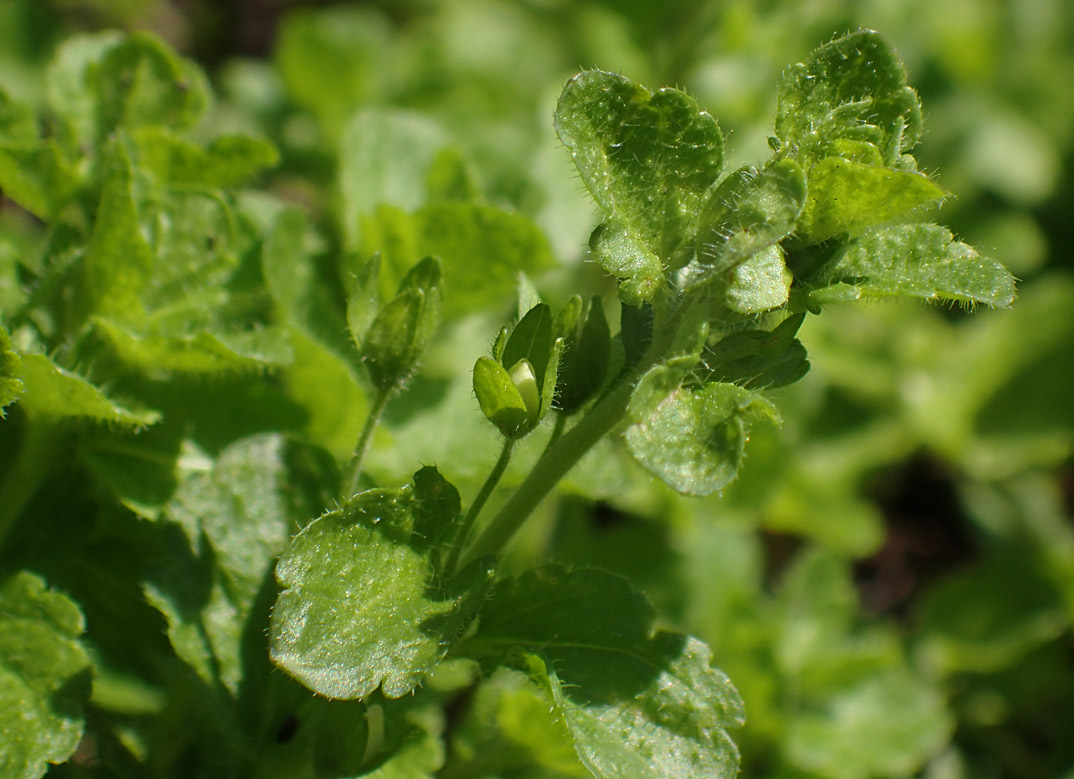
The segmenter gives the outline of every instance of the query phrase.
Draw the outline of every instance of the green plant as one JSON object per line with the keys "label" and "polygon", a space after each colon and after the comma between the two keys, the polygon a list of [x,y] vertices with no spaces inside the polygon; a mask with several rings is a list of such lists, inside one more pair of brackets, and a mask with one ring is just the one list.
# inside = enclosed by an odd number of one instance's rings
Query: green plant
{"label": "green plant", "polygon": [[[4,438],[0,531],[6,566],[0,613],[13,744],[0,766],[22,777],[69,758],[81,739],[91,673],[94,746],[115,770],[274,776],[542,771],[555,776],[735,776],[740,759],[729,732],[743,725],[743,701],[700,639],[659,626],[654,608],[627,580],[593,567],[502,565],[508,543],[574,465],[618,430],[637,464],[681,494],[712,495],[737,479],[752,428],[780,422],[770,391],[802,379],[809,366],[797,332],[807,317],[837,303],[894,296],[1007,308],[1015,298],[1012,275],[924,218],[947,196],[910,154],[921,135],[921,106],[890,46],[874,32],[859,32],[833,40],[784,73],[769,158],[759,165],[723,171],[724,138],[715,120],[679,89],[649,90],[620,75],[590,69],[566,84],[554,123],[602,217],[589,242],[592,259],[616,282],[617,298],[569,294],[553,308],[528,280],[553,264],[546,238],[526,216],[480,201],[466,165],[434,127],[407,113],[361,112],[344,131],[344,249],[328,252],[304,212],[241,187],[278,160],[270,143],[242,133],[204,139],[193,130],[210,100],[202,73],[148,35],[79,37],[62,47],[48,74],[48,134],[27,105],[4,101],[0,185],[34,220],[12,217],[1,250]],[[378,426],[395,398],[438,390],[415,373],[439,331],[503,316],[497,302],[517,289],[517,317],[476,362],[461,397],[490,421],[452,468],[465,474],[487,468],[464,512],[459,490],[434,466],[424,465],[405,486],[389,486],[376,466]],[[841,593],[839,565],[819,555],[802,561],[786,588]],[[454,756],[445,766],[441,737],[448,703],[471,694],[473,716],[453,724]],[[510,734],[516,754],[481,753],[489,717]],[[170,744],[168,721],[202,714],[186,737]],[[530,458],[526,477],[500,489],[513,456]],[[906,686],[898,668],[869,684],[887,693]],[[377,164],[393,146],[417,163],[395,169]],[[447,351],[450,386],[472,364]],[[417,468],[429,453],[407,450],[404,468]],[[81,639],[83,612],[97,626],[91,641]],[[45,587],[45,580],[79,596],[78,602]]]}

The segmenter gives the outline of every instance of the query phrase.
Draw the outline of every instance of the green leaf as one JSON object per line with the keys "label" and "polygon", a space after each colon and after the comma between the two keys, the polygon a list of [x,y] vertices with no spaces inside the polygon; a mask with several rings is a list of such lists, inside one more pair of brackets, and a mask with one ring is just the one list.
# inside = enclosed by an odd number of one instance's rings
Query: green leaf
{"label": "green leaf", "polygon": [[60,593],[50,592],[40,578],[27,572],[16,572],[0,579],[0,775],[14,779],[37,779],[45,774],[49,763],[63,763],[73,754],[81,739],[84,725],[81,711],[90,694],[90,661],[78,639],[84,628],[83,617],[75,603]]}
{"label": "green leaf", "polygon": [[916,93],[906,83],[905,70],[897,55],[885,39],[875,32],[864,30],[844,36],[816,49],[807,62],[794,65],[784,73],[779,88],[775,131],[790,155],[798,158],[807,169],[815,161],[847,150],[846,142],[872,145],[885,166],[914,169],[913,160],[902,158],[919,140],[922,130],[921,108]]}
{"label": "green leaf", "polygon": [[429,548],[414,529],[428,527],[420,508],[432,499],[444,521],[443,484],[416,479],[413,487],[371,490],[357,495],[342,507],[311,522],[292,542],[281,558],[275,573],[282,588],[274,609],[271,630],[271,654],[274,662],[316,692],[337,699],[365,698],[379,687],[387,697],[396,698],[411,692],[439,663],[480,608],[491,580],[489,561],[482,559],[447,582],[438,579],[438,550]]}
{"label": "green leaf", "polygon": [[473,370],[473,388],[483,414],[495,425],[505,437],[512,438],[528,432],[531,427],[529,410],[519,388],[515,383],[512,377],[499,361],[483,356],[478,358]]}
{"label": "green leaf", "polygon": [[87,314],[95,313],[113,317],[120,321],[137,321],[145,309],[140,296],[151,280],[155,264],[153,254],[142,233],[132,190],[132,171],[130,158],[123,144],[115,141],[108,152],[105,181],[82,267],[82,284],[79,308]]}
{"label": "green leaf", "polygon": [[211,686],[220,684],[236,695],[243,680],[243,641],[258,595],[277,555],[283,550],[295,524],[295,486],[290,483],[285,441],[280,435],[267,435],[242,439],[223,450],[214,462],[202,460],[202,469],[189,473],[164,508],[165,518],[183,531],[166,537],[163,560],[154,566],[145,590],[150,602],[165,615],[168,625],[168,636],[178,656],[193,667],[200,677]]}
{"label": "green leaf", "polygon": [[283,318],[293,327],[344,356],[352,355],[354,349],[344,334],[344,324],[336,303],[318,277],[314,259],[308,247],[309,233],[308,217],[301,210],[288,208],[277,214],[262,246],[262,267],[266,285]]}
{"label": "green leaf", "polygon": [[[683,92],[666,87],[654,93],[621,75],[592,69],[573,77],[565,86],[555,113],[556,132],[571,152],[576,168],[622,244],[632,245],[634,254],[654,256],[661,269],[680,267],[686,260],[676,255],[691,234],[706,194],[718,177],[723,160],[723,138],[716,121]],[[606,269],[615,275],[626,275],[618,270]],[[634,273],[629,277],[634,281],[642,274]]]}
{"label": "green leaf", "polygon": [[597,777],[735,777],[739,755],[726,730],[741,727],[744,717],[741,700],[725,674],[710,667],[710,651],[698,640],[678,634],[651,631],[654,613],[649,603],[622,578],[603,571],[588,569],[570,571],[558,565],[548,565],[498,584],[493,597],[485,607],[477,634],[459,648],[493,665],[510,654],[524,653],[527,670],[549,695],[583,763]]}
{"label": "green leaf", "polygon": [[97,318],[92,321],[92,331],[115,357],[128,367],[156,378],[177,374],[209,376],[231,373],[262,372],[269,368],[290,363],[291,349],[286,333],[279,328],[264,328],[238,333],[197,332],[191,335],[169,336],[138,332],[119,323]]}
{"label": "green leaf", "polygon": [[260,172],[277,164],[279,155],[274,146],[264,139],[243,135],[227,135],[216,138],[206,148],[181,138],[169,130],[156,126],[138,129],[133,135],[140,164],[155,174],[161,181],[173,186],[190,186],[211,187],[224,189],[243,185]]}
{"label": "green leaf", "polygon": [[840,290],[848,285],[853,288],[840,294],[844,297],[878,297],[901,296],[922,298],[926,300],[948,300],[970,305],[981,303],[1005,309],[1012,304],[1016,294],[1014,277],[997,261],[979,255],[972,247],[954,240],[950,231],[943,227],[931,224],[893,226],[873,231],[860,236],[840,251],[807,281],[816,288],[809,295],[819,301],[831,289]]}
{"label": "green leaf", "polygon": [[135,428],[152,425],[161,418],[155,411],[131,409],[111,399],[100,389],[81,377],[62,368],[43,355],[25,353],[21,355],[22,367],[22,380],[26,389],[19,403],[28,415],[51,418],[78,417]]}
{"label": "green leaf", "polygon": [[15,142],[7,141],[0,143],[0,185],[5,195],[41,219],[52,220],[73,194],[78,184],[77,172],[61,153],[60,148],[54,140],[43,141]]}
{"label": "green leaf", "polygon": [[913,171],[876,167],[836,157],[830,157],[820,161],[810,169],[808,177],[808,198],[797,227],[797,236],[806,243],[817,243],[844,233],[856,233],[869,226],[899,221],[942,201],[947,193],[923,174]]}
{"label": "green leaf", "polygon": [[403,272],[424,256],[436,256],[442,261],[445,296],[444,315],[446,319],[456,318],[513,297],[519,270],[534,276],[555,263],[546,237],[537,225],[525,216],[488,205],[442,200],[423,207],[411,215],[382,205],[373,216],[363,222],[363,239],[359,256],[366,257],[381,253],[381,290],[388,289],[402,277]]}
{"label": "green leaf", "polygon": [[447,134],[439,125],[422,115],[397,109],[367,108],[356,113],[347,125],[340,146],[339,185],[343,200],[343,216],[345,233],[351,246],[358,246],[362,218],[371,215],[382,205],[391,205],[406,211],[414,211],[424,204],[427,181],[433,166],[450,141]]}
{"label": "green leaf", "polygon": [[806,202],[806,178],[795,160],[783,159],[759,171],[748,167],[739,169],[726,178],[712,194],[702,213],[696,239],[696,260],[687,270],[688,283],[694,286],[733,269],[750,257],[774,245],[792,232]]}
{"label": "green leaf", "polygon": [[761,419],[777,423],[780,417],[774,406],[754,392],[732,384],[712,383],[697,387],[682,386],[681,372],[667,366],[656,366],[642,377],[631,398],[628,414],[630,424],[625,433],[626,443],[634,457],[645,469],[677,491],[689,495],[707,495],[721,489],[734,479],[742,463],[750,426]]}
{"label": "green leaf", "polygon": [[4,327],[0,324],[0,420],[4,417],[4,408],[15,401],[23,393],[24,385],[20,377],[22,372],[20,355],[13,349],[9,335]]}
{"label": "green leaf", "polygon": [[589,247],[594,260],[607,272],[619,280],[619,296],[625,304],[635,306],[655,298],[663,285],[663,264],[660,257],[645,246],[627,226],[614,222],[600,224],[590,236]]}
{"label": "green leaf", "polygon": [[788,300],[793,276],[785,265],[783,252],[778,244],[774,244],[750,257],[735,267],[731,272],[726,294],[727,307],[736,313],[749,314],[761,313],[784,305]]}
{"label": "green leaf", "polygon": [[803,377],[809,368],[805,347],[794,337],[806,315],[790,316],[772,330],[747,330],[730,333],[714,344],[706,346],[701,359],[710,372],[708,379],[734,383],[751,389],[786,386]]}
{"label": "green leaf", "polygon": [[442,301],[440,261],[433,257],[427,257],[412,268],[401,284],[397,296],[380,309],[362,340],[362,357],[374,385],[381,390],[390,390],[406,380],[415,368],[417,361],[440,325]]}
{"label": "green leaf", "polygon": [[148,33],[137,33],[125,38],[109,32],[93,36],[81,36],[70,39],[59,50],[48,73],[47,90],[51,108],[71,126],[78,144],[93,147],[103,143],[119,128],[131,129],[154,125],[183,129],[192,127],[201,117],[209,102],[207,81],[203,73],[192,63],[179,57],[160,40]]}

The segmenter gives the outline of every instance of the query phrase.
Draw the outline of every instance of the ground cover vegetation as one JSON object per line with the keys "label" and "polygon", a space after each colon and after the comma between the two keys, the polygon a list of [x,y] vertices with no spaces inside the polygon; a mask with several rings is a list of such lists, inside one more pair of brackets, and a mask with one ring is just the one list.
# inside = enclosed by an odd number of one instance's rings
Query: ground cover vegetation
{"label": "ground cover vegetation", "polygon": [[770,3],[412,2],[296,7],[201,3],[23,2],[0,8],[0,776],[20,777],[749,777],[832,779],[1074,776],[1074,528],[1072,510],[1074,288],[1069,272],[1074,14],[1063,2]]}

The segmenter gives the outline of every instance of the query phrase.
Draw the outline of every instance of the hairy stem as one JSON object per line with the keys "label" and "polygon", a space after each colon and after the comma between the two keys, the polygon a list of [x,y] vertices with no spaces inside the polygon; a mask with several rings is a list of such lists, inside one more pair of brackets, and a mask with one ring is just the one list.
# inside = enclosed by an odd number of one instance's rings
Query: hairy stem
{"label": "hairy stem", "polygon": [[354,454],[348,468],[348,475],[345,481],[347,491],[343,497],[347,498],[357,493],[361,474],[363,461],[370,444],[375,430],[383,413],[390,395],[390,389],[380,389],[369,412],[355,448]]}
{"label": "hairy stem", "polygon": [[499,482],[507,468],[516,439],[507,438],[496,463],[473,501],[458,530],[454,545],[446,567],[447,572],[454,573],[458,564],[461,553],[468,539],[476,518]]}

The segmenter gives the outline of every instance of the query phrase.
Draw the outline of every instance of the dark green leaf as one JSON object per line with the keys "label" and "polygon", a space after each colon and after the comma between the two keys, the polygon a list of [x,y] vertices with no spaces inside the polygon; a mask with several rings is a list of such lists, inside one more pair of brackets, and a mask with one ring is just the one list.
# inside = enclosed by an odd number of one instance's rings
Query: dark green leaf
{"label": "dark green leaf", "polygon": [[360,493],[342,507],[311,522],[292,542],[275,569],[282,589],[274,609],[271,632],[272,660],[309,687],[330,698],[365,698],[379,687],[387,697],[396,698],[411,692],[439,663],[479,609],[492,576],[487,561],[479,561],[448,582],[439,581],[433,551],[414,537],[414,528],[426,524],[419,507],[428,499],[417,491],[426,489],[423,481],[414,488],[380,489]]}
{"label": "dark green leaf", "polygon": [[914,168],[912,160],[905,160],[902,155],[915,146],[922,132],[921,108],[916,94],[907,84],[903,65],[890,45],[877,33],[866,30],[841,37],[815,50],[808,62],[794,65],[785,72],[780,83],[775,132],[790,154],[799,158],[807,169],[815,161],[846,150],[845,141],[868,144],[876,149],[884,166]]}
{"label": "dark green leaf", "polygon": [[725,336],[713,345],[706,348],[702,356],[703,363],[711,372],[709,379],[734,383],[748,388],[779,387],[793,383],[805,375],[809,368],[804,347],[795,335],[804,318],[804,314],[787,318],[771,331],[761,330],[738,331]]}
{"label": "dark green leaf", "polygon": [[611,341],[610,330],[600,297],[594,296],[586,309],[581,326],[576,338],[572,327],[571,336],[564,342],[564,354],[559,375],[557,402],[561,412],[568,415],[575,412],[602,387],[607,376],[611,353]]}
{"label": "dark green leaf", "polygon": [[[719,175],[723,156],[723,139],[716,121],[683,92],[668,87],[653,93],[621,75],[595,70],[576,75],[565,87],[556,110],[555,123],[557,133],[568,148],[586,186],[607,217],[613,231],[637,253],[655,256],[658,269],[681,266],[685,260],[675,256],[693,231],[704,197]],[[611,274],[626,275],[620,270],[606,268]]]}
{"label": "dark green leaf", "polygon": [[632,396],[628,412],[630,424],[625,433],[628,448],[642,466],[678,492],[689,495],[707,495],[721,489],[734,479],[743,460],[748,430],[753,423],[763,420],[778,422],[779,416],[774,406],[754,392],[732,384],[712,383],[697,387],[682,386],[681,372],[667,366],[656,366],[641,379]]}
{"label": "dark green leaf", "polygon": [[243,642],[258,595],[277,555],[282,551],[296,522],[285,456],[285,442],[278,434],[244,439],[228,447],[206,468],[188,474],[164,509],[165,517],[183,530],[184,540],[169,535],[163,558],[144,587],[150,600],[167,618],[169,638],[178,656],[186,662],[210,685],[220,684],[236,694],[243,680]]}
{"label": "dark green leaf", "polygon": [[550,564],[499,585],[484,610],[477,634],[459,648],[493,664],[511,653],[526,653],[528,670],[547,691],[584,764],[598,777],[735,777],[739,755],[726,730],[741,727],[744,717],[741,700],[724,673],[711,668],[709,648],[695,639],[672,633],[652,631],[653,609],[623,578],[599,570],[570,570]]}
{"label": "dark green leaf", "polygon": [[979,255],[972,247],[954,240],[950,231],[943,227],[931,224],[896,226],[873,231],[860,236],[838,253],[808,281],[817,289],[809,294],[819,300],[831,289],[844,290],[840,297],[877,297],[902,296],[954,301],[970,305],[981,303],[1000,308],[1010,307],[1015,297],[1015,279],[999,262]]}
{"label": "dark green leaf", "polygon": [[867,227],[905,219],[941,201],[947,193],[924,175],[913,171],[872,166],[835,157],[829,157],[812,166],[808,176],[808,199],[797,228],[798,237],[807,243],[816,243],[841,234],[858,232]]}
{"label": "dark green leaf", "polygon": [[27,572],[16,572],[0,579],[0,775],[14,779],[37,779],[45,774],[49,763],[63,763],[73,754],[81,739],[84,725],[82,711],[90,693],[90,661],[78,639],[84,628],[83,617],[75,603],[60,593],[49,591],[41,578]]}

